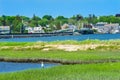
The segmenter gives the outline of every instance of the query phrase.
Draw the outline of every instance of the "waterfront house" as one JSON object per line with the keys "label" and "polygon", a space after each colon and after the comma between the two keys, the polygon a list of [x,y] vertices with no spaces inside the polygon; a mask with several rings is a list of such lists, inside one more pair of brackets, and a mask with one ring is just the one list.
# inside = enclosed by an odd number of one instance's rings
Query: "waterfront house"
{"label": "waterfront house", "polygon": [[87,28],[92,29],[93,27],[93,25],[91,24],[83,24],[83,28]]}
{"label": "waterfront house", "polygon": [[81,28],[81,29],[77,31],[81,34],[93,34],[95,32],[90,28]]}
{"label": "waterfront house", "polygon": [[95,29],[99,32],[97,33],[119,33],[120,32],[120,28],[118,23],[111,23],[109,24],[105,22],[101,22],[97,23],[96,25],[94,25],[93,29]]}
{"label": "waterfront house", "polygon": [[105,27],[109,29],[108,32],[111,33],[119,33],[119,24],[117,23],[112,24],[114,23],[105,25]]}
{"label": "waterfront house", "polygon": [[29,33],[44,33],[44,31],[42,27],[40,26],[38,27],[26,27],[25,31],[26,29],[28,32]]}
{"label": "waterfront house", "polygon": [[33,33],[34,29],[33,31],[33,27],[26,27],[25,30],[29,33]]}
{"label": "waterfront house", "polygon": [[10,26],[0,26],[0,34],[9,34],[10,32]]}
{"label": "waterfront house", "polygon": [[38,27],[34,27],[34,33],[44,33],[44,31],[42,27],[40,26]]}
{"label": "waterfront house", "polygon": [[91,24],[83,24],[82,28],[79,30],[76,31],[79,32],[81,34],[93,34],[94,32],[92,28],[93,28],[93,25]]}
{"label": "waterfront house", "polygon": [[75,32],[73,31],[77,30],[77,26],[70,24],[63,24],[65,25],[61,26],[61,30],[68,32]]}

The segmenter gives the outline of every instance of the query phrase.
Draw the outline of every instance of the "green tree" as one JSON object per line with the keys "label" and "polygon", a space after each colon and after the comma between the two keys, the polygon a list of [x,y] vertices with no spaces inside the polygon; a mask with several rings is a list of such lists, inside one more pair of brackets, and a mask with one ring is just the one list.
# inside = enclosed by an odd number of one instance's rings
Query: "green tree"
{"label": "green tree", "polygon": [[62,24],[68,23],[68,18],[66,18],[63,16],[59,16],[55,18],[55,22],[59,23],[60,25],[64,25]]}
{"label": "green tree", "polygon": [[93,14],[89,14],[89,16],[90,17],[86,18],[88,22],[89,23],[96,24],[98,22],[98,18]]}
{"label": "green tree", "polygon": [[114,15],[109,15],[111,16],[100,16],[99,21],[102,22],[115,23],[119,23],[120,25],[120,18],[118,17],[112,16]]}
{"label": "green tree", "polygon": [[40,24],[38,25],[45,26],[49,24],[49,20],[45,19],[40,20],[38,23]]}
{"label": "green tree", "polygon": [[76,20],[79,21],[83,19],[83,16],[79,14],[77,15],[76,16]]}
{"label": "green tree", "polygon": [[7,26],[7,23],[6,25],[7,21],[6,23],[6,17],[7,16],[3,15],[2,14],[1,21],[2,26]]}
{"label": "green tree", "polygon": [[42,19],[40,18],[34,14],[32,18],[29,22],[29,26],[34,27],[40,26],[39,25],[39,23],[38,22]]}
{"label": "green tree", "polygon": [[13,21],[12,26],[13,26],[12,31],[14,33],[20,33],[20,32],[22,25],[22,19],[18,14]]}
{"label": "green tree", "polygon": [[41,18],[44,19],[51,20],[51,21],[55,19],[50,15],[45,15]]}
{"label": "green tree", "polygon": [[58,20],[56,20],[53,22],[56,27],[57,30],[61,29],[61,25],[62,26],[60,21]]}
{"label": "green tree", "polygon": [[71,24],[75,25],[76,24],[76,20],[70,18],[69,20],[68,18],[68,23]]}

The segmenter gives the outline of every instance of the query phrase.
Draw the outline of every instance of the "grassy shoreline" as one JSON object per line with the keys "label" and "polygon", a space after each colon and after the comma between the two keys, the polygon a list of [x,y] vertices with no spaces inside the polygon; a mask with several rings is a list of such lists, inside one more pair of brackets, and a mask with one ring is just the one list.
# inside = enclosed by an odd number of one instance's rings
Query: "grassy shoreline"
{"label": "grassy shoreline", "polygon": [[27,70],[19,72],[8,73],[4,73],[0,74],[0,80],[119,80],[120,78],[120,68],[119,70],[120,63],[105,63],[103,64],[90,64],[74,65],[63,65],[50,68],[44,69],[43,69]]}
{"label": "grassy shoreline", "polygon": [[[20,62],[24,61],[29,62],[39,62],[44,61],[49,62],[53,62],[65,64],[77,64],[75,65],[62,65],[50,68],[42,69],[27,70],[18,72],[6,73],[0,73],[0,80],[120,80],[120,56],[120,40],[98,41],[100,40],[87,40],[83,41],[66,41],[46,42],[30,42],[32,43],[26,42],[10,42],[4,43],[6,42],[0,43],[0,60],[3,61],[16,61]],[[79,49],[75,51],[67,51],[63,50],[66,48],[67,49],[69,49],[69,47],[76,48],[78,47],[83,48],[83,49]],[[64,49],[56,48],[61,46],[65,48]],[[87,49],[84,49],[86,47],[87,45]],[[93,47],[95,48],[90,48]]]}
{"label": "grassy shoreline", "polygon": [[120,43],[120,39],[106,40],[90,39],[86,39],[88,40],[79,41],[73,40],[67,40],[59,41],[45,42],[40,41],[36,42],[0,42],[0,46],[29,46],[37,44],[41,45],[50,44],[75,44],[73,45],[78,44],[76,45],[85,44],[104,44],[102,43],[107,44],[112,44],[116,45],[114,44],[119,45]]}
{"label": "grassy shoreline", "polygon": [[[80,41],[76,41],[66,40],[68,41],[64,41],[48,42],[30,42],[32,43],[26,42],[16,42],[0,43],[0,60],[2,61],[27,62],[37,62],[41,61],[52,62],[65,64],[77,64],[86,63],[107,62],[120,62],[120,40],[111,40],[107,41],[107,40],[102,41],[98,40],[90,40]],[[74,50],[72,51],[67,51],[67,49],[69,50],[73,49]],[[75,48],[76,51],[74,51]],[[58,47],[60,48],[57,48]],[[77,48],[79,49],[76,49]]]}
{"label": "grassy shoreline", "polygon": [[62,41],[46,42],[1,42],[0,45],[0,51],[7,50],[21,51],[26,50],[39,50],[43,51],[41,50],[45,51],[58,50],[71,51],[75,51],[90,50],[100,50],[98,49],[103,50],[107,50],[105,49],[110,50],[120,50],[120,40],[101,40],[103,41],[97,40],[93,40],[77,41],[68,40],[66,41]]}
{"label": "grassy shoreline", "polygon": [[35,51],[8,51],[10,52],[6,51],[0,51],[0,61],[17,62],[42,62],[40,61],[49,62],[59,63],[66,64],[82,64],[97,63],[112,62],[120,62],[120,51],[102,51],[98,50],[96,51],[92,50],[86,51],[77,51],[73,52],[63,51],[58,50],[60,51],[39,51],[33,50]]}

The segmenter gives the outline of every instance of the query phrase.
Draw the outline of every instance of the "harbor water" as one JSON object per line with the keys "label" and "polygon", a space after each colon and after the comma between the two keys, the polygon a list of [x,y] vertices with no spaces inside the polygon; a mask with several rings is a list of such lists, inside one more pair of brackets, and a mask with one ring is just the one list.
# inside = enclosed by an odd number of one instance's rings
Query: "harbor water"
{"label": "harbor water", "polygon": [[116,39],[120,39],[120,34],[91,34],[87,35],[76,35],[62,36],[57,36],[43,37],[37,37],[23,38],[14,38],[4,39],[0,39],[0,42],[32,42],[43,41],[47,41],[47,42],[51,41],[55,41],[68,40],[75,40],[79,41],[88,39],[92,39],[105,40]]}

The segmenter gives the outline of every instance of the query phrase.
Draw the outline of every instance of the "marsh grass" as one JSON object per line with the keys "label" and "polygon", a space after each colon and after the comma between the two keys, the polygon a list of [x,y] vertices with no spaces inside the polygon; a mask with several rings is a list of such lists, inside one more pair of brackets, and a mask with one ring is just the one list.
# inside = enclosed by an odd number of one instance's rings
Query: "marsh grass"
{"label": "marsh grass", "polygon": [[119,39],[115,40],[101,40],[93,39],[95,40],[89,39],[81,41],[69,40],[63,41],[59,41],[47,42],[50,44],[75,44],[73,45],[77,44],[75,45],[86,44],[109,44],[120,45],[120,40]]}
{"label": "marsh grass", "polygon": [[[8,58],[13,59],[36,59],[40,58],[45,59],[54,59],[63,61],[85,61],[104,60],[119,60],[118,62],[114,63],[107,63],[99,64],[101,63],[95,64],[91,64],[73,65],[62,65],[50,68],[42,69],[27,70],[18,72],[6,73],[0,73],[0,80],[120,80],[120,40],[111,40],[107,41],[93,40],[77,41],[73,41],[69,40],[68,41],[64,41],[46,42],[5,42],[0,43],[0,58],[5,58],[6,62]],[[89,45],[96,44],[102,44],[102,46],[98,46],[94,49],[89,48],[89,49],[84,51],[82,50],[67,52],[69,51],[59,50],[58,49],[45,45],[57,45],[55,44],[60,45],[58,44],[63,45],[67,44],[72,45],[86,45],[91,44]],[[49,51],[47,50],[44,51],[44,49],[50,49]]]}
{"label": "marsh grass", "polygon": [[113,45],[111,44],[116,45],[120,45],[120,40],[119,39],[117,40],[96,40],[98,39],[92,40],[88,39],[88,40],[79,41],[71,40],[59,41],[45,42],[0,42],[0,46],[26,46],[39,45],[43,46],[47,44],[71,44],[75,45],[86,44],[107,44],[111,45],[109,44]]}
{"label": "marsh grass", "polygon": [[0,80],[119,80],[120,78],[120,68],[119,70],[120,63],[104,63],[102,64],[89,64],[85,65],[87,64],[77,65],[63,65],[50,68],[43,69],[27,70],[19,72],[8,73],[4,73],[0,74]]}
{"label": "marsh grass", "polygon": [[107,51],[108,50],[104,51],[99,50],[93,51],[95,50],[81,51],[70,52],[58,50],[44,51],[34,50],[30,51],[32,50],[24,50],[20,51],[22,50],[18,51],[9,50],[7,51],[0,51],[0,57],[11,58],[42,58],[53,59],[68,60],[76,61],[83,60],[97,60],[104,59],[102,60],[107,59],[120,59],[120,52],[119,50],[113,51],[111,50],[110,52],[109,50]]}
{"label": "marsh grass", "polygon": [[120,50],[120,46],[108,45],[110,46],[100,46],[96,47],[96,50]]}
{"label": "marsh grass", "polygon": [[[120,50],[120,40],[108,40],[110,41],[104,40],[102,41],[98,40],[90,40],[78,41],[69,40],[65,41],[60,41],[46,42],[4,42],[0,43],[0,50],[58,50],[58,48],[53,46],[58,45],[63,45],[63,46],[65,45],[82,46],[84,47],[88,45],[89,47],[85,48],[83,48],[84,51],[84,49],[87,50],[95,50],[99,49],[104,50],[108,49],[109,50]],[[78,50],[82,50],[82,48],[81,49],[77,49],[76,51]],[[91,47],[90,46],[94,46],[93,48]],[[51,46],[46,46],[49,45]],[[62,50],[64,50],[63,48]]]}

